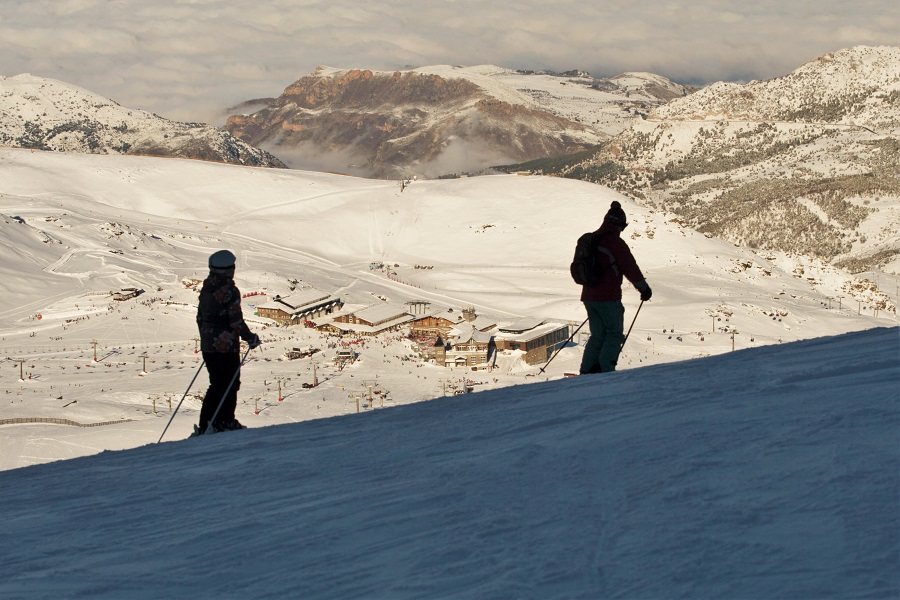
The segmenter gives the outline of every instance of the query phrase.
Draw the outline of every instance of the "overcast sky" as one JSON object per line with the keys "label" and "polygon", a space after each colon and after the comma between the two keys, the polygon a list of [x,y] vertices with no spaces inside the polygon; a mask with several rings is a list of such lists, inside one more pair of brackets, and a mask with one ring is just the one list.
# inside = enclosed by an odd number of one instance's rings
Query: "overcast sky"
{"label": "overcast sky", "polygon": [[626,71],[652,71],[682,83],[701,84],[716,81],[743,81],[780,76],[825,53],[857,45],[900,45],[900,12],[896,0],[559,0],[413,0],[0,0],[0,75],[9,76],[25,72],[76,84],[133,108],[145,109],[176,120],[216,122],[227,107],[249,99],[276,95],[320,64],[342,68],[398,69],[411,66],[492,64],[514,68],[565,70],[579,68],[598,76],[611,76]]}

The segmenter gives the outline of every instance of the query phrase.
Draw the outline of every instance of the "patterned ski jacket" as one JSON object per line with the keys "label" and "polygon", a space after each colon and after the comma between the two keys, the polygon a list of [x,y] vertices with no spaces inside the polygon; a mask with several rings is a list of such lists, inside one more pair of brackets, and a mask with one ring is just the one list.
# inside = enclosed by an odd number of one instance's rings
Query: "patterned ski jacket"
{"label": "patterned ski jacket", "polygon": [[609,250],[614,259],[614,264],[609,268],[605,270],[601,279],[596,285],[582,285],[581,301],[620,301],[622,297],[622,288],[623,276],[629,280],[636,289],[643,291],[648,285],[627,244],[620,236],[621,230],[616,226],[605,221],[597,231],[601,236],[600,244]]}
{"label": "patterned ski jacket", "polygon": [[203,283],[200,294],[197,317],[200,339],[201,351],[224,353],[240,351],[240,338],[249,342],[253,336],[243,318],[241,307],[241,295],[232,278],[211,272]]}

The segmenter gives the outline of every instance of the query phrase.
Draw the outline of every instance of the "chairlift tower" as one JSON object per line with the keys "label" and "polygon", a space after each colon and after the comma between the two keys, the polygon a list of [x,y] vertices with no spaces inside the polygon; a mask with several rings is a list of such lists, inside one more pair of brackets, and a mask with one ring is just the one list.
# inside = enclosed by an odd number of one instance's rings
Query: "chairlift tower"
{"label": "chairlift tower", "polygon": [[350,399],[356,401],[356,410],[357,414],[360,413],[360,407],[361,403],[360,400],[366,397],[367,391],[352,391],[348,394]]}

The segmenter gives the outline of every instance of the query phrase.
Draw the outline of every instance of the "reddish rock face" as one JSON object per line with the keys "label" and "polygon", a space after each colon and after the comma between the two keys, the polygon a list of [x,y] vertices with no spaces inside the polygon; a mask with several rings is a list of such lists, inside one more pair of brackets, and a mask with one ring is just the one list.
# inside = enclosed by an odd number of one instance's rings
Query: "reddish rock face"
{"label": "reddish rock face", "polygon": [[413,72],[376,73],[366,70],[352,70],[329,75],[311,74],[288,86],[280,97],[269,101],[266,107],[249,115],[234,115],[227,120],[226,129],[241,140],[267,149],[291,166],[307,169],[306,161],[314,161],[313,155],[335,157],[332,170],[385,178],[414,175],[433,176],[558,155],[583,149],[585,145],[573,137],[572,133],[584,130],[583,125],[534,108],[502,102],[471,81]]}

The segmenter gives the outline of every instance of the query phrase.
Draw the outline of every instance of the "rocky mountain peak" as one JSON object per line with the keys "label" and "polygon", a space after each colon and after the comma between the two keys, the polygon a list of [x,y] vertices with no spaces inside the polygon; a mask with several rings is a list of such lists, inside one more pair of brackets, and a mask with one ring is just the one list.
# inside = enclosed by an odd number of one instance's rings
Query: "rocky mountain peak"
{"label": "rocky mountain peak", "polygon": [[402,177],[414,174],[433,177],[460,171],[483,169],[491,165],[560,155],[588,148],[625,128],[628,120],[671,98],[688,92],[685,88],[653,74],[625,74],[614,80],[597,80],[579,70],[558,74],[524,72],[488,65],[469,67],[439,65],[403,71],[340,70],[322,66],[288,86],[282,95],[255,112],[230,116],[225,128],[245,142],[264,147],[295,167],[331,170],[365,176]]}
{"label": "rocky mountain peak", "polygon": [[409,71],[378,74],[370,70],[355,69],[326,75],[322,72],[306,76],[287,87],[278,103],[294,103],[305,110],[337,105],[347,108],[378,108],[384,106],[398,106],[424,104],[433,105],[478,96],[478,87],[464,79],[446,79],[436,74],[422,74]]}
{"label": "rocky mountain peak", "polygon": [[253,145],[266,147],[296,167],[330,170],[374,177],[436,176],[450,172],[538,156],[562,154],[584,148],[600,139],[588,127],[528,105],[507,103],[468,78],[418,70],[385,72],[358,69],[339,70],[322,67],[288,86],[282,95],[254,114],[229,116],[225,127],[237,137]]}

